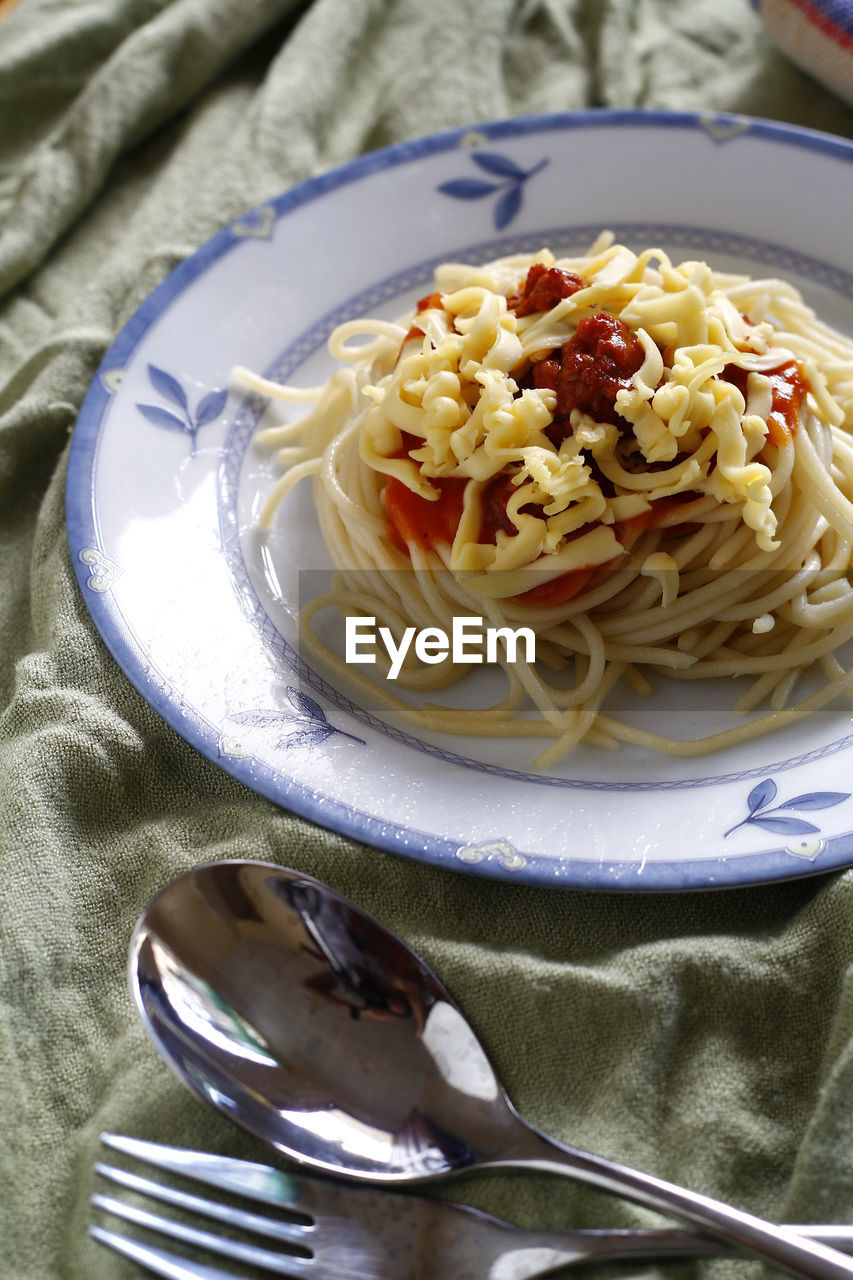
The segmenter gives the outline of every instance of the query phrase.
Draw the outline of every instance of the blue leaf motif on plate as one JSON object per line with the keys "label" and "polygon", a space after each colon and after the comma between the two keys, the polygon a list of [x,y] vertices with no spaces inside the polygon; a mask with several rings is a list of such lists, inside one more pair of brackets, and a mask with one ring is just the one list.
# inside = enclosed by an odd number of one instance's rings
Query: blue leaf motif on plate
{"label": "blue leaf motif on plate", "polygon": [[469,153],[472,161],[480,170],[493,176],[497,181],[489,182],[477,177],[465,177],[455,178],[438,185],[437,192],[452,198],[470,201],[497,195],[492,211],[493,222],[496,229],[503,229],[514,220],[522,208],[524,185],[536,174],[550,162],[545,157],[529,170],[525,170],[509,157],[495,152],[477,150]]}
{"label": "blue leaf motif on plate", "polygon": [[501,188],[495,184],[476,179],[456,179],[440,185],[437,189],[442,193],[458,199],[470,200],[481,198],[497,191]]}
{"label": "blue leaf motif on plate", "polygon": [[150,363],[147,367],[150,381],[157,391],[163,396],[185,410],[189,407],[186,392],[177,379],[166,371]]}
{"label": "blue leaf motif on plate", "polygon": [[522,197],[521,187],[517,185],[507,190],[496,203],[494,211],[494,221],[497,229],[502,229],[514,219],[521,207]]}
{"label": "blue leaf motif on plate", "polygon": [[334,735],[347,739],[360,745],[365,745],[364,740],[329,723],[326,713],[318,702],[295,687],[288,686],[285,691],[293,712],[284,709],[258,708],[231,714],[228,719],[234,723],[262,733],[272,728],[288,730],[284,736],[276,738],[275,745],[276,750],[298,748],[309,749],[320,745]]}
{"label": "blue leaf motif on plate", "polygon": [[509,158],[498,153],[477,151],[470,154],[473,161],[483,170],[502,177],[521,181],[527,176],[525,171]]}
{"label": "blue leaf motif on plate", "polygon": [[295,708],[310,719],[316,720],[324,724],[327,722],[327,717],[322,707],[313,699],[294,687],[287,687],[287,693],[288,699]]}
{"label": "blue leaf motif on plate", "polygon": [[832,792],[815,792],[801,795],[793,798],[778,807],[785,809],[814,810],[832,807],[849,798],[848,793]]}
{"label": "blue leaf motif on plate", "polygon": [[[726,831],[724,839],[745,825],[753,825],[774,834],[792,836],[813,835],[820,832],[820,827],[801,818],[786,816],[782,811],[816,811],[837,805],[850,798],[851,793],[831,792],[816,792],[803,793],[770,807],[778,796],[778,788],[773,778],[766,778],[756,785],[747,796],[747,816]],[[792,848],[790,852],[798,852]]]}
{"label": "blue leaf motif on plate", "polygon": [[280,748],[309,747],[320,745],[328,738],[337,732],[330,724],[316,724],[311,727],[297,731],[278,741],[276,745]]}
{"label": "blue leaf motif on plate", "polygon": [[282,712],[275,710],[250,710],[245,712],[233,713],[228,717],[232,722],[252,728],[265,728],[271,725],[280,723],[283,718]]}
{"label": "blue leaf motif on plate", "polygon": [[165,429],[174,430],[185,433],[189,433],[190,429],[186,422],[169,410],[156,405],[144,404],[138,404],[136,406],[147,419],[156,425]]}
{"label": "blue leaf motif on plate", "polygon": [[196,407],[196,424],[197,428],[207,424],[220,416],[224,408],[227,397],[227,389],[215,389],[204,396]]}
{"label": "blue leaf motif on plate", "polygon": [[792,818],[767,815],[756,817],[753,823],[764,829],[775,833],[791,835],[813,833],[817,832],[821,829],[808,822]]}
{"label": "blue leaf motif on plate", "polygon": [[204,394],[197,404],[194,416],[191,410],[187,393],[180,381],[165,369],[153,364],[148,364],[147,369],[149,380],[156,391],[165,399],[180,410],[180,416],[172,410],[157,405],[137,403],[136,407],[153,424],[165,429],[182,432],[190,437],[190,451],[192,456],[196,454],[197,435],[200,428],[218,419],[224,410],[228,395],[227,389],[215,388]]}
{"label": "blue leaf motif on plate", "polygon": [[748,807],[751,814],[764,807],[774,799],[777,793],[777,789],[776,785],[772,779],[767,779],[760,783],[751,791],[747,801]]}

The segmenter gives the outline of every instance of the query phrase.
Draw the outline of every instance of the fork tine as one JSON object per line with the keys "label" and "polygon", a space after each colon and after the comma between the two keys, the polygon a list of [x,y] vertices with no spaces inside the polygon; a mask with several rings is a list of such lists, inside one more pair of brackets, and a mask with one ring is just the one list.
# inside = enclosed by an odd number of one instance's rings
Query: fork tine
{"label": "fork tine", "polygon": [[101,1133],[102,1144],[156,1167],[266,1204],[285,1208],[310,1218],[313,1198],[313,1183],[262,1164],[173,1147],[110,1133]]}
{"label": "fork tine", "polygon": [[292,1277],[308,1277],[313,1269],[313,1260],[279,1253],[208,1232],[103,1195],[97,1194],[90,1199],[92,1205],[124,1220],[199,1248],[281,1275]]}
{"label": "fork tine", "polygon": [[315,1229],[311,1226],[270,1218],[219,1202],[211,1200],[169,1187],[139,1175],[98,1162],[95,1166],[96,1173],[121,1186],[165,1203],[289,1244],[307,1248],[307,1237]]}
{"label": "fork tine", "polygon": [[155,1247],[143,1244],[95,1225],[89,1227],[89,1234],[95,1240],[166,1280],[241,1280],[232,1273],[181,1258]]}

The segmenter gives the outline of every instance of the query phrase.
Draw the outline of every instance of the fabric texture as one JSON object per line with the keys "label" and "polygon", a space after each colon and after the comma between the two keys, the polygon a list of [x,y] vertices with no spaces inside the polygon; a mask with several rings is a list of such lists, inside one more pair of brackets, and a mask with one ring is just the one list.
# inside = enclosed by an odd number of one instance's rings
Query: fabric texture
{"label": "fabric texture", "polygon": [[[278,862],[320,877],[376,913],[425,956],[467,1011],[519,1110],[554,1135],[780,1220],[853,1221],[853,875],[846,873],[735,891],[651,896],[552,890],[491,882],[392,856],[320,829],[253,794],[183,743],[136,694],[100,642],[75,584],[64,532],[63,492],[70,431],[98,361],[126,319],[172,268],[232,218],[299,181],[373,148],[435,130],[504,116],[601,106],[719,110],[771,117],[853,138],[853,111],[777,51],[748,0],[159,0],[24,0],[0,21],[0,927],[0,1274],[7,1280],[119,1280],[135,1270],[86,1238],[102,1129],[262,1159],[260,1146],[195,1101],[159,1060],[137,1020],[124,982],[131,928],[146,901],[175,874],[202,862],[237,855]],[[639,1209],[566,1181],[507,1174],[471,1178],[441,1190],[528,1225],[628,1225],[648,1220]],[[719,1262],[714,1275],[744,1275],[750,1264]]]}
{"label": "fabric texture", "polygon": [[853,0],[755,0],[771,38],[794,62],[849,103],[853,103]]}

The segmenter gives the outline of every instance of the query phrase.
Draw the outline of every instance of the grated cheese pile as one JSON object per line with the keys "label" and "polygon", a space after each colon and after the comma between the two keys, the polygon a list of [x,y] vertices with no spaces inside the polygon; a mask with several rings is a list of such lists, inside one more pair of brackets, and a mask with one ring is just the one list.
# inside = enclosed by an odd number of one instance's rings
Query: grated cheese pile
{"label": "grated cheese pile", "polygon": [[[549,573],[608,562],[624,551],[613,526],[646,511],[654,500],[677,494],[703,495],[739,510],[761,551],[777,549],[771,468],[765,456],[772,388],[766,372],[795,357],[775,341],[773,323],[745,319],[705,262],[688,261],[676,266],[658,249],[637,255],[621,244],[609,244],[584,265],[583,286],[545,312],[518,316],[508,305],[526,274],[509,259],[483,270],[451,264],[440,269],[437,294],[416,319],[422,333],[410,333],[392,370],[363,389],[370,402],[359,433],[361,456],[375,470],[397,478],[424,499],[439,496],[432,478],[468,477],[464,513],[450,552],[449,567],[456,570],[516,569],[550,556]],[[625,324],[643,346],[643,363],[614,401],[626,430],[575,409],[570,414],[571,432],[556,446],[546,433],[554,418],[557,394],[548,388],[520,388],[519,381],[533,363],[566,344],[582,318],[605,311]],[[495,546],[477,543],[478,497],[487,483],[502,472],[512,472],[515,491],[506,510],[516,534],[498,533]],[[837,424],[842,418],[817,369],[804,363],[807,384],[826,421]],[[730,364],[747,371],[746,394],[720,376]],[[621,445],[627,430],[640,463],[627,470]],[[533,260],[551,268],[556,259],[545,249]],[[404,432],[417,446],[403,448]],[[605,493],[596,474],[609,482]],[[541,516],[521,508],[539,507]]]}

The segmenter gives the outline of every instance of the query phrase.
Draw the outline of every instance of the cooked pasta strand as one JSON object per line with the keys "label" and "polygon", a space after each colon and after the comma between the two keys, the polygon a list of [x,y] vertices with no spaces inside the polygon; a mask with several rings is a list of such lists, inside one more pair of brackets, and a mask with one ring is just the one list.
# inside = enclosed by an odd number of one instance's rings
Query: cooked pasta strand
{"label": "cooked pasta strand", "polygon": [[[332,589],[303,608],[300,626],[304,649],[403,720],[429,732],[552,739],[537,761],[548,769],[581,743],[612,750],[621,743],[687,757],[718,750],[794,723],[853,690],[853,677],[835,655],[853,635],[853,342],[818,319],[789,282],[716,273],[703,262],[674,263],[659,247],[636,253],[604,232],[586,254],[556,261],[547,249],[478,266],[448,262],[436,271],[436,290],[397,323],[359,318],[338,327],[329,351],[344,364],[321,389],[287,389],[240,368],[236,377],[258,395],[315,406],[302,418],[258,433],[287,469],[262,504],[261,524],[268,524],[293,484],[311,474],[321,532],[338,571]],[[410,627],[452,630],[454,618],[483,618],[492,628],[532,627],[540,649],[536,663],[497,647],[507,689],[494,704],[473,711],[416,698],[458,682],[471,665],[444,657],[432,663],[402,660],[398,679],[411,698],[347,665],[318,638],[313,620],[326,608],[376,618],[397,637]],[[752,675],[734,707],[744,717],[766,702],[771,711],[704,738],[681,742],[618,722],[603,706],[618,683],[653,699],[656,673],[683,681]],[[824,684],[789,706],[796,687],[816,672]]]}

